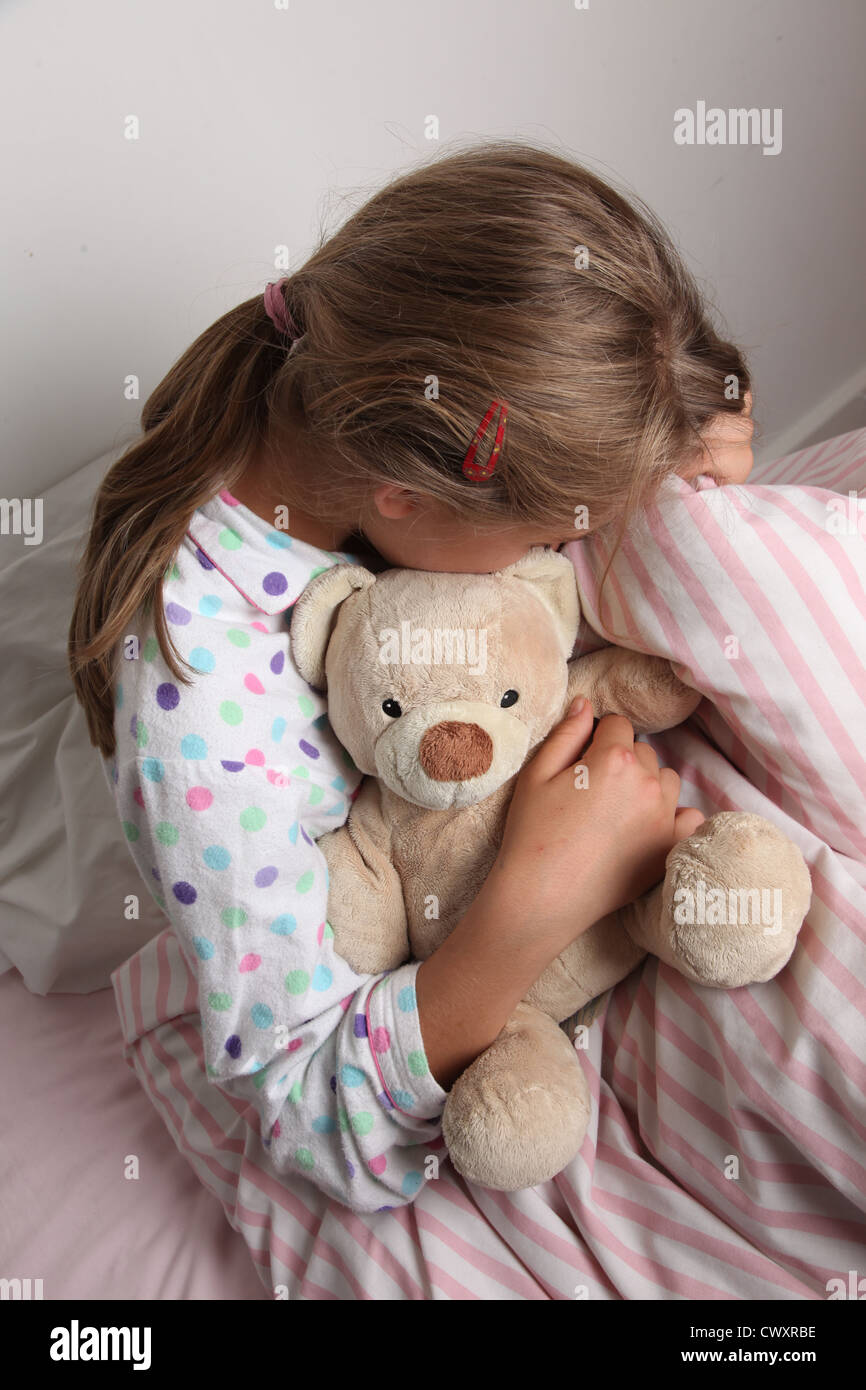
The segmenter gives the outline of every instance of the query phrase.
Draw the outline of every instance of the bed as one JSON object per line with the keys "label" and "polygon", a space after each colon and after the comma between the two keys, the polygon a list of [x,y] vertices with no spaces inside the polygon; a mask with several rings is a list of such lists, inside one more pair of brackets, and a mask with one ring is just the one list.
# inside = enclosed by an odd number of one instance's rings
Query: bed
{"label": "bed", "polygon": [[[6,816],[0,870],[0,1030],[7,1061],[0,1082],[6,1122],[0,1151],[0,1270],[7,1278],[42,1278],[44,1298],[349,1300],[824,1299],[831,1279],[866,1268],[866,824],[856,762],[866,742],[866,620],[862,510],[856,496],[866,485],[866,431],[857,431],[765,466],[738,493],[728,532],[713,513],[715,562],[733,573],[749,542],[778,553],[810,530],[846,594],[819,611],[823,589],[785,570],[804,612],[784,641],[769,641],[755,680],[781,684],[765,702],[732,662],[714,671],[712,625],[731,621],[709,574],[697,588],[677,545],[649,564],[644,544],[664,547],[664,511],[654,538],[628,548],[606,603],[595,610],[599,553],[576,565],[584,604],[598,629],[636,649],[668,654],[695,687],[713,691],[686,725],[652,740],[661,758],[682,774],[682,800],[706,811],[743,808],[769,815],[800,845],[813,874],[813,904],[790,964],[770,984],[729,992],[702,990],[652,959],[570,1023],[588,1025],[580,1058],[594,1099],[593,1121],[579,1157],[551,1182],[512,1195],[471,1187],[446,1162],[412,1205],[364,1216],[332,1203],[302,1179],[281,1179],[270,1170],[253,1114],[204,1080],[190,970],[158,913],[125,918],[126,849],[71,694],[62,655],[72,564],[83,534],[87,504],[111,457],[95,460],[47,494],[45,545],[7,555],[0,577],[0,602],[8,615],[7,728],[0,746],[0,800]],[[688,580],[700,620],[685,638],[672,609],[672,588]],[[121,961],[141,950],[150,964],[115,994],[110,977]],[[744,586],[739,597],[758,618],[773,595]],[[786,484],[770,504],[765,484]]]}

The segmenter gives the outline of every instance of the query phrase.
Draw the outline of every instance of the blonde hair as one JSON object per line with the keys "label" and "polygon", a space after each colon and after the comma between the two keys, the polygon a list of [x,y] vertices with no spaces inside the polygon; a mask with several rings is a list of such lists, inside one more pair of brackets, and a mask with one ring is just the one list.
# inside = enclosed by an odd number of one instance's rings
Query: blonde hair
{"label": "blonde hair", "polygon": [[[286,308],[303,336],[292,351],[267,314],[260,294],[231,309],[196,339],[154,390],[142,411],[143,434],[112,466],[98,491],[70,629],[69,664],[93,742],[108,757],[114,752],[112,685],[115,647],[140,607],[151,612],[160,649],[175,678],[189,684],[188,670],[167,632],[161,585],[194,511],[224,487],[231,490],[255,458],[277,458],[291,437],[291,475],[276,479],[283,496],[322,520],[362,514],[373,485],[393,482],[446,506],[456,519],[482,528],[523,523],[569,529],[578,506],[587,507],[591,529],[619,521],[619,537],[636,509],[700,448],[700,430],[721,412],[739,413],[750,382],[741,351],[717,335],[697,286],[653,212],[563,155],[515,141],[495,141],[437,157],[385,185],[319,246],[282,288]],[[494,398],[509,403],[503,453],[488,481],[467,481],[460,465],[483,415]],[[492,444],[492,426],[476,456],[481,463]],[[737,379],[739,398],[725,388]]]}

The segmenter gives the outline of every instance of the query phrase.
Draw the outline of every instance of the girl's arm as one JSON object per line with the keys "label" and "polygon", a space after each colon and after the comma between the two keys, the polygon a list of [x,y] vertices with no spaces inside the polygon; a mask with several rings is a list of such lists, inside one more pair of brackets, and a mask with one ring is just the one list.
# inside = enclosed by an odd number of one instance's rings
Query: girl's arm
{"label": "girl's arm", "polygon": [[[582,752],[593,731],[593,711],[589,702],[578,699],[518,778],[499,855],[473,906],[440,948],[419,967],[415,984],[427,1059],[433,1075],[446,1089],[495,1038],[533,983],[568,944],[600,918],[642,894],[663,876],[666,856],[676,842],[692,833],[704,818],[695,808],[676,808],[681,779],[670,769],[660,769],[654,750],[635,741],[633,728],[623,716],[601,718],[589,748]],[[572,769],[578,757],[589,773],[577,790]]]}

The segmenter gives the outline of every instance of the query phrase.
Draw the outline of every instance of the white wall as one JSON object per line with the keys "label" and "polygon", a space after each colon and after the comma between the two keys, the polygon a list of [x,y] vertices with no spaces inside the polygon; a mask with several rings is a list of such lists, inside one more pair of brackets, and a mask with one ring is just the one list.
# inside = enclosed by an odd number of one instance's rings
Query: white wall
{"label": "white wall", "polygon": [[[663,217],[752,359],[765,452],[779,453],[819,434],[830,417],[866,424],[863,260],[866,7],[861,0],[592,0],[585,11],[568,0],[295,0],[279,10],[272,0],[6,0],[2,10],[5,291],[2,487],[31,493],[136,434],[140,404],[123,400],[123,379],[139,374],[142,400],[185,346],[215,317],[274,278],[273,247],[286,242],[299,265],[324,214],[332,225],[390,174],[430,154],[424,117],[439,116],[442,144],[487,136],[517,136],[564,148],[641,194]],[[755,146],[677,146],[673,140],[674,110],[702,100],[709,106],[783,108],[783,152],[767,157]],[[141,120],[139,141],[123,138],[128,114]]]}

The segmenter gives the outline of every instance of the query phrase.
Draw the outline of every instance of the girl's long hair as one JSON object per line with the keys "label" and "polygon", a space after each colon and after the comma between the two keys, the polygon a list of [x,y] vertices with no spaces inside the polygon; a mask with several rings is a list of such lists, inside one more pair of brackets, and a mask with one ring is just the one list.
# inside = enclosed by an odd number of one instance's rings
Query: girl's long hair
{"label": "girl's long hair", "polygon": [[[379,190],[318,247],[282,289],[286,306],[302,337],[293,348],[268,317],[260,294],[229,310],[188,348],[145,402],[142,434],[111,467],[98,491],[70,626],[69,664],[94,744],[108,757],[115,751],[112,689],[116,649],[140,608],[151,614],[160,649],[176,680],[191,680],[166,627],[161,584],[196,509],[225,487],[230,491],[253,460],[274,461],[273,488],[287,503],[324,520],[363,518],[372,486],[391,481],[445,505],[457,520],[484,528],[529,523],[567,530],[586,506],[591,529],[617,522],[619,539],[635,509],[701,447],[700,432],[716,414],[741,412],[750,377],[741,351],[718,335],[703,297],[661,224],[642,202],[618,193],[597,175],[557,153],[516,141],[495,141],[436,157]],[[461,461],[491,401],[507,401],[509,410],[501,459],[488,481],[468,481]],[[477,458],[482,462],[493,440],[491,427]]]}

